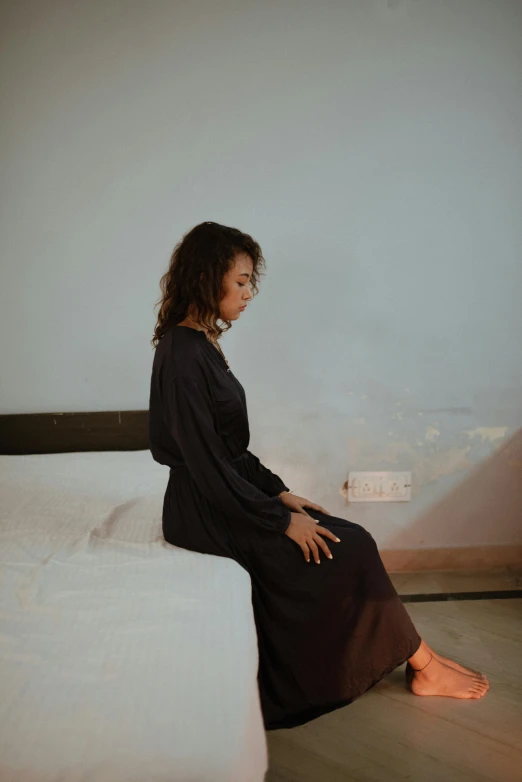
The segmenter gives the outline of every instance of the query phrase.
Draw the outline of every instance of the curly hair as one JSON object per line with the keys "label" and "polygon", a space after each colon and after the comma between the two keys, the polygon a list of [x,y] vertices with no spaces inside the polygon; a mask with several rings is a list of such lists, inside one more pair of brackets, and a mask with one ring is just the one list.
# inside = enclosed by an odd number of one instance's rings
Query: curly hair
{"label": "curly hair", "polygon": [[[168,269],[160,279],[161,296],[154,306],[160,306],[151,344],[155,348],[167,329],[183,320],[193,307],[197,315],[197,319],[207,330],[210,338],[217,339],[231,327],[231,321],[222,319],[220,315],[220,301],[223,295],[222,288],[223,277],[234,265],[236,254],[243,252],[249,255],[254,265],[250,280],[254,296],[258,293],[259,276],[264,273],[265,262],[260,246],[251,236],[236,229],[213,222],[202,222],[187,232],[173,250]],[[218,325],[217,320],[223,320],[227,327],[222,328]]]}

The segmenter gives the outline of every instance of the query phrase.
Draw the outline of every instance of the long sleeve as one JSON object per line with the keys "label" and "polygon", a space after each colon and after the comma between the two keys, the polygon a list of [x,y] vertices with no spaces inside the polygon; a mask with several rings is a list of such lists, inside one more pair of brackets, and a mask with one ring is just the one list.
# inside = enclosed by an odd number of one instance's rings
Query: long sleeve
{"label": "long sleeve", "polygon": [[208,500],[226,515],[247,524],[252,524],[277,532],[285,532],[290,523],[291,513],[279,497],[268,497],[258,488],[241,477],[233,466],[225,444],[215,429],[212,399],[205,378],[202,373],[199,377],[175,377],[166,390],[165,407],[167,425],[181,452],[187,467],[199,488]]}
{"label": "long sleeve", "polygon": [[278,495],[283,491],[289,491],[289,487],[285,485],[281,478],[260,462],[259,458],[250,451],[249,452],[254,460],[255,470],[253,477],[253,481],[257,487],[269,496],[274,496]]}

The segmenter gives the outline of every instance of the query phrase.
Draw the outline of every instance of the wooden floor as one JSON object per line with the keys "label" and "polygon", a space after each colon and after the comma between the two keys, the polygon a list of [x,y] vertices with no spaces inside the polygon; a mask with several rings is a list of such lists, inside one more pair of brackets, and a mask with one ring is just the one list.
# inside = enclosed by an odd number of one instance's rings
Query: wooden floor
{"label": "wooden floor", "polygon": [[352,780],[388,782],[522,782],[522,570],[510,569],[506,571],[403,573],[390,576],[400,595],[521,589],[521,598],[483,599],[404,603],[421,636],[438,652],[487,673],[491,688],[481,700],[415,696],[405,688],[403,664],[352,704],[296,728],[267,732],[270,766],[265,782],[344,782]]}

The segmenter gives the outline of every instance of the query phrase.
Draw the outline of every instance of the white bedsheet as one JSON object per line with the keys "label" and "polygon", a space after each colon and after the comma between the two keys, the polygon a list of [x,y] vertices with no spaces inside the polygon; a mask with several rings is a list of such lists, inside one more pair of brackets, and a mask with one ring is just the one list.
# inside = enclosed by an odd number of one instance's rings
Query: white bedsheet
{"label": "white bedsheet", "polygon": [[262,782],[267,768],[267,748],[257,685],[258,653],[249,575],[231,559],[189,552],[167,544],[161,536],[161,510],[169,469],[154,462],[149,451],[95,452],[0,457],[0,780],[12,782]]}

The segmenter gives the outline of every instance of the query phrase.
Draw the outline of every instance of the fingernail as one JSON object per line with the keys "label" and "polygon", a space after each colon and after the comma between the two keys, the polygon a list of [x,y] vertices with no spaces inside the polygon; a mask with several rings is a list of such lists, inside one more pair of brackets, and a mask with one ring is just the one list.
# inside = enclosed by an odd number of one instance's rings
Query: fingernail
{"label": "fingernail", "polygon": [[341,542],[339,538],[334,539],[337,541],[335,542]]}
{"label": "fingernail", "polygon": [[331,555],[328,555],[331,560],[333,557],[333,555],[329,554]]}
{"label": "fingernail", "polygon": [[320,560],[315,561],[318,563],[316,564],[320,564]]}

